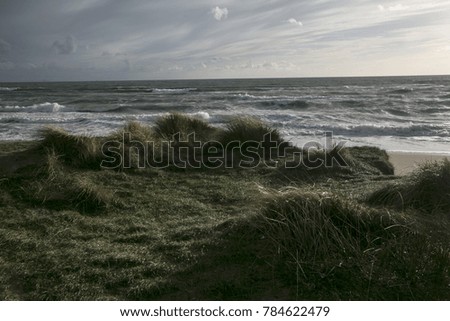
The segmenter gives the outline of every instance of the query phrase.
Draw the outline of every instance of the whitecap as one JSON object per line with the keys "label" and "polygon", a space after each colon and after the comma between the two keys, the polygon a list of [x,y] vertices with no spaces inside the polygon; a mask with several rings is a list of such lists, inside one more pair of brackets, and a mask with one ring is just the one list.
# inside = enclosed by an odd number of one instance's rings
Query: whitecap
{"label": "whitecap", "polygon": [[196,88],[154,88],[150,89],[151,92],[160,93],[184,93],[188,92],[195,91],[198,89]]}
{"label": "whitecap", "polygon": [[0,91],[14,91],[19,89],[19,87],[0,87]]}
{"label": "whitecap", "polygon": [[53,113],[60,112],[66,109],[66,106],[60,104],[55,102],[55,103],[46,102],[44,103],[31,105],[29,106],[10,106],[0,107],[0,112],[28,112],[32,113],[34,112],[49,113]]}
{"label": "whitecap", "polygon": [[201,111],[198,112],[190,114],[191,116],[206,120],[210,119],[210,117],[209,113]]}

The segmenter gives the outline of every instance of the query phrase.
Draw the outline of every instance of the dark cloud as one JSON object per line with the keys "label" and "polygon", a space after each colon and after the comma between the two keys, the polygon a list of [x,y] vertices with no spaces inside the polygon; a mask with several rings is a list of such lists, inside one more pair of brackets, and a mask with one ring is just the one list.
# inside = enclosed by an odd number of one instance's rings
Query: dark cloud
{"label": "dark cloud", "polygon": [[[383,60],[393,73],[403,73],[399,66],[406,66],[401,62],[409,57],[423,61],[407,68],[423,68],[414,72],[419,73],[433,65],[439,65],[443,72],[450,72],[448,56],[448,38],[450,6],[447,0],[412,0],[396,2],[381,0],[375,3],[368,0],[316,1],[278,0],[228,0],[212,2],[208,0],[187,1],[183,0],[122,1],[118,0],[0,0],[0,82],[15,79],[31,80],[44,78],[55,80],[86,79],[122,79],[126,77],[140,79],[158,78],[235,77],[257,76],[265,72],[264,76],[305,76],[328,75],[328,70],[337,70],[334,75],[351,75],[353,66],[364,64],[369,66],[367,74],[378,73],[377,62]],[[352,62],[339,68],[342,57]],[[288,70],[284,75],[272,72]],[[51,67],[52,61],[61,68]]]}
{"label": "dark cloud", "polygon": [[0,39],[0,55],[3,55],[9,53],[11,49],[11,45],[9,43],[2,39]]}
{"label": "dark cloud", "polygon": [[77,45],[76,40],[73,36],[69,35],[70,36],[67,36],[65,40],[61,42],[57,40],[53,42],[52,48],[55,48],[57,53],[60,54],[70,54],[75,53],[77,49]]}

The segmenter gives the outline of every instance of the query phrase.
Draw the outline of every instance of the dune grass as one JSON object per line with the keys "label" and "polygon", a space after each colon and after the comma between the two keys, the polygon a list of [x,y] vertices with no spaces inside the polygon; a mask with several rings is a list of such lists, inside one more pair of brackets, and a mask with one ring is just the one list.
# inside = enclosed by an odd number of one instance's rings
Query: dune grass
{"label": "dune grass", "polygon": [[[371,147],[344,147],[336,146],[330,150],[322,149],[317,149],[303,150],[293,147],[286,149],[285,157],[277,159],[278,165],[270,175],[273,181],[281,185],[292,184],[296,184],[313,183],[321,179],[348,179],[357,177],[362,178],[366,176],[384,176],[388,177],[393,174],[393,170],[385,151]],[[339,150],[339,157],[335,158],[338,154]]]}
{"label": "dune grass", "polygon": [[140,122],[136,121],[128,121],[124,127],[110,135],[105,139],[106,141],[111,140],[119,141],[123,141],[124,137],[124,134],[129,134],[131,140],[135,140],[144,143],[148,141],[153,141],[155,138],[155,133],[151,127]]}
{"label": "dune grass", "polygon": [[317,263],[330,262],[335,256],[341,261],[345,256],[352,257],[361,253],[366,249],[371,247],[384,236],[394,226],[403,225],[391,216],[373,210],[341,197],[325,192],[321,194],[305,192],[298,190],[294,190],[274,196],[264,212],[264,217],[270,230],[268,234],[279,246],[282,251],[286,251],[288,255],[303,260],[309,264],[316,265]]}
{"label": "dune grass", "polygon": [[225,131],[221,135],[219,141],[225,146],[233,141],[237,141],[241,143],[249,141],[261,142],[265,140],[264,139],[265,135],[270,135],[272,141],[281,143],[283,141],[281,135],[277,129],[272,128],[264,122],[259,119],[255,117],[238,116],[231,119],[226,125]]}
{"label": "dune grass", "polygon": [[41,140],[40,144],[43,149],[52,150],[66,163],[75,166],[98,169],[101,161],[100,145],[98,139],[83,135],[73,135],[62,129],[57,127],[47,126],[40,131]]}
{"label": "dune grass", "polygon": [[411,298],[417,299],[448,298],[450,291],[445,285],[449,280],[450,254],[450,246],[444,244],[437,238],[430,237],[416,230],[414,219],[403,214],[372,209],[338,195],[323,192],[319,194],[296,189],[272,197],[263,213],[263,222],[262,229],[267,238],[271,240],[274,259],[273,264],[278,267],[278,272],[288,285],[296,288],[298,298],[310,292],[307,297],[321,300],[350,298],[363,300],[374,299],[391,300]]}
{"label": "dune grass", "polygon": [[212,140],[218,130],[210,125],[204,120],[194,117],[177,113],[172,113],[165,116],[162,116],[155,121],[154,128],[155,136],[167,141],[173,140],[175,134],[180,134],[180,140],[187,140],[188,135],[195,133],[196,139],[201,141]]}
{"label": "dune grass", "polygon": [[31,205],[42,206],[53,209],[73,208],[85,213],[97,213],[114,204],[113,195],[100,186],[96,184],[89,178],[85,175],[75,172],[62,163],[62,157],[53,150],[48,150],[45,164],[37,169],[33,172],[28,172],[17,177],[9,179],[9,188],[13,195],[25,202]]}
{"label": "dune grass", "polygon": [[[401,179],[391,175],[389,160],[382,150],[371,148],[344,148],[342,154],[349,166],[309,170],[306,166],[284,170],[283,165],[297,149],[291,148],[285,158],[278,158],[275,167],[266,167],[201,170],[146,169],[124,171],[98,170],[96,163],[100,143],[129,131],[133,140],[162,139],[161,134],[155,138],[155,128],[133,121],[109,138],[96,139],[73,135],[55,128],[44,130],[40,147],[45,159],[0,176],[1,253],[0,298],[7,300],[327,300],[450,300],[450,221],[447,215],[423,215],[424,212],[447,212],[449,164],[445,163],[427,165],[412,176]],[[251,119],[248,132],[242,122],[234,137],[244,139],[259,139],[272,128]],[[401,193],[401,205],[387,197],[372,197],[384,189],[386,179],[395,187],[395,194]],[[327,151],[319,151],[316,156],[325,158]],[[21,156],[28,152],[19,145]],[[6,157],[12,159],[9,145]]]}
{"label": "dune grass", "polygon": [[419,168],[399,182],[388,185],[372,193],[368,198],[368,203],[376,205],[391,206],[400,209],[409,208],[409,207],[429,212],[450,211],[450,162],[446,159],[440,162],[432,162],[423,164]]}

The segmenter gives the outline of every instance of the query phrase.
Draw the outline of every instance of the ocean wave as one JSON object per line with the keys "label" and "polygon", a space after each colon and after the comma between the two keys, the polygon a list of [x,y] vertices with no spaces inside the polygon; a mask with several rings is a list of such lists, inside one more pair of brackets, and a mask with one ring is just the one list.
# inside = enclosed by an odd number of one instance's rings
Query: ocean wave
{"label": "ocean wave", "polygon": [[18,87],[0,87],[0,91],[15,91],[21,89]]}
{"label": "ocean wave", "polygon": [[168,106],[158,105],[154,105],[152,106],[146,105],[119,104],[121,105],[107,109],[97,110],[82,110],[82,112],[97,113],[123,113],[130,114],[148,112],[146,113],[167,112],[184,112],[191,108],[190,106],[178,105],[180,106],[166,105]]}
{"label": "ocean wave", "polygon": [[246,92],[244,93],[239,93],[232,95],[235,97],[239,99],[246,100],[277,100],[281,101],[282,100],[292,99],[293,98],[292,96],[282,95],[283,96],[277,95],[253,95]]}
{"label": "ocean wave", "polygon": [[409,88],[406,87],[402,88],[395,89],[388,91],[388,94],[405,94],[413,92],[414,90],[413,88]]}
{"label": "ocean wave", "polygon": [[410,116],[410,113],[408,111],[397,109],[392,108],[388,108],[384,110],[384,111],[392,115],[397,116]]}
{"label": "ocean wave", "polygon": [[437,97],[441,99],[446,99],[450,98],[450,93],[446,93],[448,94],[444,94]]}
{"label": "ocean wave", "polygon": [[307,102],[309,101],[301,100],[284,101],[276,100],[270,100],[266,101],[262,101],[258,104],[263,107],[276,108],[280,108],[299,109],[306,109],[311,105]]}
{"label": "ocean wave", "polygon": [[185,93],[195,91],[197,91],[197,88],[152,88],[147,91],[150,91],[156,93],[165,93],[172,94]]}
{"label": "ocean wave", "polygon": [[365,105],[363,100],[357,100],[350,99],[346,100],[338,101],[337,103],[343,106],[348,107],[361,107]]}
{"label": "ocean wave", "polygon": [[21,117],[5,117],[0,119],[0,123],[5,124],[83,124],[92,120],[85,118],[77,118],[73,119],[63,118],[49,118],[47,117],[43,118],[29,117],[31,118]]}
{"label": "ocean wave", "polygon": [[435,114],[446,113],[450,112],[450,108],[448,107],[429,107],[431,108],[427,108],[419,111],[422,113],[429,114]]}
{"label": "ocean wave", "polygon": [[392,136],[403,137],[427,136],[446,137],[450,136],[450,130],[441,126],[421,124],[412,124],[409,126],[381,125],[368,124],[366,125],[326,125],[308,126],[304,124],[303,129],[301,125],[298,129],[302,132],[300,133],[312,135],[325,132],[330,131],[335,135],[354,137]]}
{"label": "ocean wave", "polygon": [[200,112],[197,112],[189,114],[191,116],[205,120],[211,119],[210,118],[210,117],[209,113],[202,111],[198,111]]}
{"label": "ocean wave", "polygon": [[45,103],[30,105],[32,106],[5,106],[0,107],[0,112],[28,112],[32,113],[35,112],[50,113],[54,113],[58,112],[65,111],[66,107],[66,106],[55,103],[45,102]]}

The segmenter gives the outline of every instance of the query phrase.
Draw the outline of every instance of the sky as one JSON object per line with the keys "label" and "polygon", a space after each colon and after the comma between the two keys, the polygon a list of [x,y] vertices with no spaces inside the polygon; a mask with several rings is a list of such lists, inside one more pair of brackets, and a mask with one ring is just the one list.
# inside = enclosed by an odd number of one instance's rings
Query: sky
{"label": "sky", "polygon": [[450,0],[401,0],[397,1],[371,0],[189,0],[0,0],[0,81],[63,81],[220,78],[302,77],[414,75],[450,74]]}

